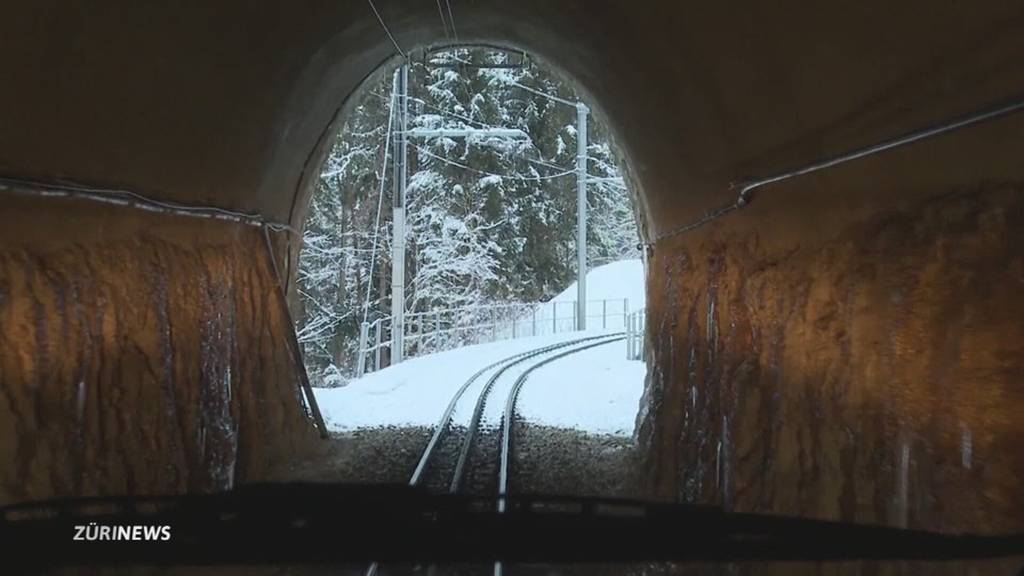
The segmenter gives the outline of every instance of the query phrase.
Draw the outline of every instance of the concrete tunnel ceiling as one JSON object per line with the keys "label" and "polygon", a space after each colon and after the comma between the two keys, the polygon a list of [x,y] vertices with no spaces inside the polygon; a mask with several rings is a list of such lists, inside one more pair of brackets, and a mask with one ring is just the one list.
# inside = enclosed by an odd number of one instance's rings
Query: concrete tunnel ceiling
{"label": "concrete tunnel ceiling", "polygon": [[[520,47],[564,69],[596,103],[628,157],[658,230],[673,226],[729,198],[728,183],[766,174],[990,105],[1015,93],[1022,71],[1019,4],[1007,2],[965,12],[951,4],[866,2],[837,7],[795,1],[781,6],[752,3],[741,10],[703,3],[525,2],[472,2],[455,5],[460,41],[486,40]],[[164,199],[258,212],[273,220],[287,220],[302,176],[314,171],[309,159],[346,96],[395,51],[365,1],[308,2],[303,8],[287,8],[274,2],[154,7],[126,1],[76,7],[57,2],[9,4],[3,41],[4,110],[10,111],[0,138],[0,168],[6,176],[125,188]],[[408,49],[446,41],[435,6],[428,2],[379,2],[379,10],[400,45]]]}
{"label": "concrete tunnel ceiling", "polygon": [[[756,510],[944,529],[1024,529],[1018,511],[1024,506],[1020,376],[1024,371],[1024,257],[1021,143],[1024,115],[1015,115],[760,190],[752,204],[694,232],[655,243],[649,257],[647,337],[651,355],[639,440],[648,454],[644,467],[652,495]],[[285,353],[290,320],[274,299],[273,269],[261,258],[264,238],[246,227],[59,198],[13,195],[0,187],[0,370],[9,401],[0,404],[0,432],[0,500],[80,493],[208,489],[281,476],[280,463],[314,444],[296,401],[293,366]],[[735,183],[773,174],[1024,96],[1024,4],[999,0],[969,7],[923,0],[900,2],[624,2],[582,0],[452,1],[458,40],[518,47],[557,67],[577,83],[624,153],[650,238],[736,199]],[[154,199],[243,211],[299,227],[319,163],[348,96],[396,52],[366,0],[145,3],[123,0],[93,3],[5,2],[0,15],[0,186],[55,187],[68,183],[132,191]],[[434,1],[374,0],[384,22],[404,51],[448,43]],[[215,384],[227,374],[239,387],[225,399]],[[138,406],[138,413],[114,417],[123,406]]]}

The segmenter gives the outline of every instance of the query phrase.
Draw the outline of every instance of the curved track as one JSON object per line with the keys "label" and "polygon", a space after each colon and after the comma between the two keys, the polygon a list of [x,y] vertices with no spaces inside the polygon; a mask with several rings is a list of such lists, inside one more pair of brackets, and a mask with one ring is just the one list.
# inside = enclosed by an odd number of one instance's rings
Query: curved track
{"label": "curved track", "polygon": [[[550,356],[532,365],[520,374],[513,385],[506,402],[501,430],[500,463],[497,486],[497,509],[498,513],[505,513],[507,506],[507,497],[510,492],[510,485],[512,445],[515,406],[520,390],[532,372],[550,363],[575,353],[598,346],[604,345],[622,340],[625,336],[618,336],[612,338],[590,343],[569,349]],[[502,562],[494,562],[494,576],[502,576],[503,572]]]}
{"label": "curved track", "polygon": [[515,406],[520,390],[532,372],[550,363],[565,357],[591,348],[616,342],[622,340],[622,335],[608,339],[579,346],[550,356],[532,365],[520,374],[516,380],[507,398],[501,430],[500,468],[497,487],[498,491],[498,512],[504,512],[509,488],[512,445]]}
{"label": "curved track", "polygon": [[[497,497],[499,512],[504,512],[511,473],[512,432],[515,421],[515,406],[519,392],[531,373],[544,365],[584,350],[622,340],[625,336],[621,332],[575,339],[530,350],[510,356],[481,368],[456,390],[441,416],[409,480],[409,485],[455,494],[464,492]],[[484,414],[490,399],[502,391],[507,392],[502,417],[496,424],[487,424]],[[522,370],[510,385],[502,378],[514,368],[534,360],[538,360]],[[377,563],[368,567],[367,576],[377,574]],[[500,574],[501,564],[495,564],[495,573]],[[466,413],[471,404],[472,409],[467,420]],[[485,381],[481,379],[490,372]],[[466,393],[475,390],[475,395]]]}
{"label": "curved track", "polygon": [[[468,492],[475,495],[496,496],[502,493],[495,479],[499,474],[502,437],[511,437],[501,432],[513,418],[515,396],[529,372],[543,364],[593,346],[612,342],[623,338],[618,333],[576,339],[531,350],[511,356],[485,367],[476,373],[456,392],[438,423],[430,440],[410,480],[410,485],[423,485],[428,488],[455,494]],[[488,422],[484,415],[489,402],[504,392],[509,400],[504,402],[505,412],[499,422]],[[542,361],[529,367],[509,387],[507,377],[518,373],[512,370],[538,358]],[[468,420],[464,417],[471,401],[472,407]],[[481,384],[477,384],[488,371],[490,376]],[[461,422],[456,422],[456,412],[462,412]],[[476,394],[467,394],[472,389]]]}

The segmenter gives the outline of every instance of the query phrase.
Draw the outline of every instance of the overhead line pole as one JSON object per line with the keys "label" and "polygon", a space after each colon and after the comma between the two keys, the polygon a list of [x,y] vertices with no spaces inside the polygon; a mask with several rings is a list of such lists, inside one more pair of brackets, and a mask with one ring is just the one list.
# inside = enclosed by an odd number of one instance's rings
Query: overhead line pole
{"label": "overhead line pole", "polygon": [[406,203],[408,136],[408,64],[403,64],[398,71],[397,93],[398,103],[398,124],[396,134],[396,152],[394,156],[394,169],[392,267],[392,281],[391,364],[396,364],[402,361],[404,353],[404,317],[405,245]]}
{"label": "overhead line pole", "polygon": [[577,173],[577,202],[578,206],[577,231],[577,250],[578,266],[576,320],[577,330],[586,330],[586,307],[587,301],[586,286],[587,264],[587,175],[588,139],[587,118],[589,110],[585,104],[561,98],[513,81],[512,84],[526,91],[558,103],[575,107],[577,111],[577,141],[578,145],[576,169]]}
{"label": "overhead line pole", "polygon": [[577,192],[578,214],[577,222],[578,226],[577,251],[578,263],[577,298],[577,330],[586,330],[586,318],[587,296],[586,286],[587,266],[587,165],[588,135],[587,118],[589,110],[586,105],[578,101],[575,105],[577,112]]}
{"label": "overhead line pole", "polygon": [[[392,266],[392,313],[391,364],[402,362],[404,347],[405,220],[408,142],[409,136],[431,137],[448,136],[468,136],[472,134],[489,132],[493,135],[507,137],[519,137],[524,133],[514,129],[496,129],[474,130],[470,129],[444,130],[408,129],[408,64],[403,64],[399,70],[397,91],[399,103],[394,172]],[[577,111],[577,202],[578,206],[577,223],[577,254],[578,264],[576,324],[578,330],[586,330],[587,225],[587,182],[588,136],[587,118],[590,110],[581,102],[572,102],[514,83],[525,90],[564,104],[574,106]]]}
{"label": "overhead line pole", "polygon": [[408,169],[408,146],[410,137],[430,138],[445,137],[468,137],[474,135],[480,135],[509,138],[529,138],[526,133],[518,129],[497,128],[479,129],[426,129],[422,128],[410,129],[408,114],[409,91],[408,78],[409,68],[408,64],[403,64],[397,73],[397,84],[395,90],[398,99],[397,124],[395,135],[393,214],[391,327],[391,364],[400,363],[404,358],[405,275],[406,197]]}

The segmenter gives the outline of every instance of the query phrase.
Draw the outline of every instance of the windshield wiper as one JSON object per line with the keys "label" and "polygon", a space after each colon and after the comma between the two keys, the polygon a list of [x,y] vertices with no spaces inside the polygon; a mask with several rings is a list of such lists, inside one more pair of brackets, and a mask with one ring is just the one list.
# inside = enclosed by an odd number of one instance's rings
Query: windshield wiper
{"label": "windshield wiper", "polygon": [[19,565],[141,564],[145,565],[284,564],[368,562],[372,560],[422,563],[529,562],[548,563],[662,561],[734,562],[738,561],[921,560],[983,559],[1024,555],[1024,535],[956,535],[768,515],[729,513],[713,507],[581,497],[518,496],[508,498],[505,514],[495,512],[495,499],[432,494],[405,486],[321,484],[260,484],[214,494],[159,497],[108,497],[53,500],[5,507],[0,522],[0,542],[4,543],[6,560]]}

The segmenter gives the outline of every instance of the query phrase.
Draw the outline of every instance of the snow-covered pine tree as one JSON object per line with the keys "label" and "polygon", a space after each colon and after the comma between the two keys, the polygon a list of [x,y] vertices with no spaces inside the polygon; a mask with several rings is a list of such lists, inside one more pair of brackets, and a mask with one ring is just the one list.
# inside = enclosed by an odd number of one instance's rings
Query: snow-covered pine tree
{"label": "snow-covered pine tree", "polygon": [[[461,49],[433,55],[431,63],[449,64],[445,67],[415,62],[410,69],[410,116],[413,127],[471,127],[482,131],[468,138],[414,139],[410,141],[408,188],[407,311],[422,311],[509,301],[542,301],[559,292],[575,279],[576,185],[574,169],[576,149],[575,110],[522,89],[521,85],[569,100],[577,99],[570,85],[536,64],[518,68],[486,68],[490,64],[506,64],[507,54],[487,49]],[[381,173],[390,180],[390,165],[382,165],[390,94],[390,76],[364,89],[340,133],[325,164],[307,216],[297,280],[302,309],[297,326],[312,380],[318,385],[340,385],[352,376],[360,322],[367,306],[370,320],[387,312],[390,262],[390,181],[383,187],[385,198],[379,196]],[[634,255],[637,236],[629,192],[623,186],[603,126],[591,119],[588,172],[596,178],[588,187],[588,260],[595,265]],[[489,127],[521,128],[530,140],[495,137],[484,132]],[[380,225],[374,228],[379,201],[383,200]]]}

